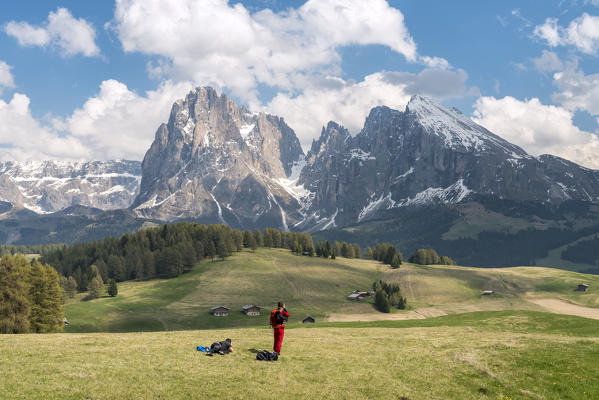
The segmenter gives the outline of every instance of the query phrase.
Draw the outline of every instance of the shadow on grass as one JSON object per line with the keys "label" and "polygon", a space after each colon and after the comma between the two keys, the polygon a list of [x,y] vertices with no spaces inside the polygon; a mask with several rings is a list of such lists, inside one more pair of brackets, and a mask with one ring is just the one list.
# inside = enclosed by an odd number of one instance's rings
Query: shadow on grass
{"label": "shadow on grass", "polygon": [[247,350],[251,353],[252,353],[256,354],[260,352],[261,351],[254,348],[252,348]]}

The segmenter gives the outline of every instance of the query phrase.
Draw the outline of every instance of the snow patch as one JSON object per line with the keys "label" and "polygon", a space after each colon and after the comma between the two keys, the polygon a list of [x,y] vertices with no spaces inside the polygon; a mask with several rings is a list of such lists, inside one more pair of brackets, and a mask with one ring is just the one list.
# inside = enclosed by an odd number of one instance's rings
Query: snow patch
{"label": "snow patch", "polygon": [[391,192],[386,195],[385,197],[382,193],[379,198],[379,199],[369,202],[360,212],[358,216],[358,222],[362,221],[366,217],[376,211],[380,209],[387,203],[387,209],[392,208],[397,204],[392,198]]}
{"label": "snow patch", "polygon": [[333,228],[337,227],[336,222],[335,224],[335,219],[338,213],[338,207],[328,223],[321,228],[323,230],[330,228],[328,227],[333,227]]}
{"label": "snow patch", "polygon": [[248,124],[242,125],[239,129],[239,131],[243,139],[245,140],[248,135],[254,130],[255,126],[255,124],[251,123],[253,124]]}
{"label": "snow patch", "polygon": [[370,153],[366,152],[361,149],[357,148],[353,149],[352,148],[349,152],[350,157],[348,161],[353,161],[351,160],[357,159],[361,161],[371,160],[375,160],[375,157],[371,156]]}
{"label": "snow patch", "polygon": [[463,179],[459,179],[458,181],[446,188],[428,188],[418,193],[412,198],[405,199],[398,203],[398,206],[421,205],[439,203],[451,204],[458,203],[465,199],[472,191],[464,184]]}

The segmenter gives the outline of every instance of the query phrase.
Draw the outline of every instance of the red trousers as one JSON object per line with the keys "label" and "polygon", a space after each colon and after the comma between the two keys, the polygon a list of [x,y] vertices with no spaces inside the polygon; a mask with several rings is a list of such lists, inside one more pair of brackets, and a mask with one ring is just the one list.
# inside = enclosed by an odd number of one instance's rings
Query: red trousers
{"label": "red trousers", "polygon": [[284,335],[284,328],[274,328],[274,343],[273,350],[280,355],[281,347]]}

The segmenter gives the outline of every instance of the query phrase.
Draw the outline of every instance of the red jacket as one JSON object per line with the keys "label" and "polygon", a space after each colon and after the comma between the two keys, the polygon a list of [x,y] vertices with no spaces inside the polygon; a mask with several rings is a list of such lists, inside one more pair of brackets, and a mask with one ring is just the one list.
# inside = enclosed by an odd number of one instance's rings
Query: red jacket
{"label": "red jacket", "polygon": [[[280,328],[285,328],[285,323],[279,324],[276,321],[276,314],[279,310],[277,309],[271,310],[270,321],[271,326],[275,329]],[[287,318],[288,318],[290,314],[285,310],[281,310],[282,315]]]}

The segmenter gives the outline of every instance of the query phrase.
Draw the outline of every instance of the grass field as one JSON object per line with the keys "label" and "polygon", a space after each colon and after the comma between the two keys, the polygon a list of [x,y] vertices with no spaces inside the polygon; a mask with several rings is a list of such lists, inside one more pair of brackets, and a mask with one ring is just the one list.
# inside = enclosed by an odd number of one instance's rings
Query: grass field
{"label": "grass field", "polygon": [[[278,300],[284,300],[290,305],[293,317],[297,320],[308,314],[320,320],[332,311],[343,309],[353,312],[373,311],[372,306],[347,302],[346,296],[356,288],[369,288],[379,275],[382,267],[370,261],[350,259],[325,260],[321,258],[294,256],[288,250],[274,249],[270,250],[262,249],[255,253],[248,251],[233,256],[224,261],[205,261],[188,273],[176,278],[141,282],[126,282],[119,284],[119,295],[115,298],[106,297],[86,302],[80,301],[84,293],[65,306],[65,314],[71,324],[67,330],[71,332],[115,331],[142,331],[221,328],[236,326],[268,326],[268,314]],[[255,304],[266,308],[264,315],[257,317],[248,317],[241,312],[241,307],[247,304]],[[213,317],[209,313],[211,307],[222,304],[232,309],[228,318]]]}
{"label": "grass field", "polygon": [[[106,297],[86,302],[81,301],[82,294],[65,306],[65,314],[71,324],[67,332],[93,332],[104,331],[119,332],[268,326],[268,310],[280,299],[286,301],[295,323],[308,314],[320,321],[324,320],[340,321],[419,318],[477,311],[510,310],[556,311],[562,313],[570,307],[583,312],[575,315],[589,316],[584,311],[599,313],[599,276],[546,268],[526,267],[491,269],[445,266],[420,266],[407,263],[397,270],[373,261],[340,258],[329,260],[313,257],[294,256],[289,251],[280,249],[260,249],[256,253],[245,251],[224,261],[202,263],[188,273],[176,278],[124,283],[119,284],[119,295],[115,298]],[[409,309],[388,314],[377,313],[370,302],[352,302],[345,299],[353,289],[367,289],[378,278],[400,284],[404,296],[408,298]],[[241,306],[251,303],[265,307],[266,314],[259,317],[249,317],[241,313]],[[225,319],[209,315],[210,308],[222,304],[231,308],[231,315]],[[582,281],[590,285],[589,291],[585,293],[573,291]],[[539,302],[546,299],[558,301],[559,310],[551,310],[555,305]],[[494,290],[492,296],[481,296],[482,290]]]}
{"label": "grass field", "polygon": [[[599,399],[599,377],[596,372],[599,355],[599,321],[576,317],[526,311],[503,311],[462,314],[422,320],[337,323],[290,329],[286,331],[281,360],[271,363],[256,361],[254,351],[271,347],[271,330],[264,328],[138,333],[105,333],[26,335],[4,335],[0,344],[0,397],[10,399],[176,399],[202,398],[237,399],[571,399]],[[236,352],[226,356],[207,357],[194,349],[197,344],[205,345],[231,336]]]}
{"label": "grass field", "polygon": [[[0,399],[183,399],[196,398],[247,399],[599,399],[599,376],[596,371],[599,353],[599,276],[539,267],[484,269],[454,266],[421,266],[406,263],[396,270],[372,261],[293,256],[287,249],[261,249],[255,253],[245,251],[221,262],[202,262],[190,272],[174,279],[120,283],[118,297],[81,301],[85,294],[81,294],[64,306],[70,324],[66,333],[41,335],[4,335],[0,344]],[[352,302],[345,299],[351,290],[368,288],[376,278],[399,284],[410,308],[386,314],[377,312],[370,302]],[[255,351],[272,347],[272,332],[267,326],[268,311],[279,298],[286,301],[292,317],[284,338],[282,358],[274,363],[255,361]],[[194,349],[231,336],[236,352],[226,356],[207,357]],[[265,315],[258,317],[243,316],[240,307],[250,302],[266,307]],[[222,303],[233,310],[228,318],[211,317],[209,308]],[[316,317],[317,324],[305,326],[299,322],[306,313]],[[538,312],[580,313],[597,319]],[[573,291],[582,281],[590,286],[587,293]],[[494,290],[493,296],[482,296],[482,290]]]}

